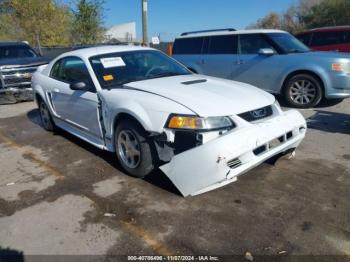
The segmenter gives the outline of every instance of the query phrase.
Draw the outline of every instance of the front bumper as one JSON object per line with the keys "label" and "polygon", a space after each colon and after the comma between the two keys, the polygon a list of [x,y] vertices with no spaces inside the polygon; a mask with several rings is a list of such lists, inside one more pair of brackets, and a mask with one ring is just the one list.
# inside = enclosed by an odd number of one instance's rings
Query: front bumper
{"label": "front bumper", "polygon": [[297,110],[291,110],[260,123],[249,123],[244,126],[239,126],[235,129],[223,135],[200,146],[196,147],[177,155],[168,163],[159,167],[169,178],[184,196],[195,195],[209,191],[227,184],[236,181],[238,176],[244,173],[272,157],[297,147],[305,136],[306,128],[306,122],[302,115]]}
{"label": "front bumper", "polygon": [[33,91],[31,87],[12,87],[8,88],[0,88],[0,105],[3,104],[11,104],[24,101],[32,101],[33,99]]}
{"label": "front bumper", "polygon": [[330,83],[328,84],[328,88],[326,88],[325,93],[325,97],[328,99],[342,99],[350,97],[350,75],[344,73],[340,73],[334,74],[335,73],[331,74]]}

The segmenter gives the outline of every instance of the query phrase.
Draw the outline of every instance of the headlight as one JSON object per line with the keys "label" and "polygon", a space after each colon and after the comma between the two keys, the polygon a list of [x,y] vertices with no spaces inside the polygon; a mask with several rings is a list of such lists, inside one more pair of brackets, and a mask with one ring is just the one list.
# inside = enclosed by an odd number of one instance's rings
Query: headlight
{"label": "headlight", "polygon": [[333,63],[331,69],[333,70],[331,71],[339,72],[343,72],[347,74],[350,74],[350,63]]}
{"label": "headlight", "polygon": [[167,122],[166,127],[172,129],[177,129],[200,130],[212,130],[227,129],[231,129],[235,126],[231,119],[228,117],[200,117],[188,115],[173,115],[171,116],[170,116]]}

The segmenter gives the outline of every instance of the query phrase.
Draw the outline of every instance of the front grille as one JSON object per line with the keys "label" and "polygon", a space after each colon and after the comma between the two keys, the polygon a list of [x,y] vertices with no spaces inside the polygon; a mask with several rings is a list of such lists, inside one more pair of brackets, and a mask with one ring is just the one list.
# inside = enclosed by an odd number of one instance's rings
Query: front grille
{"label": "front grille", "polygon": [[5,78],[4,81],[5,85],[19,84],[23,83],[27,83],[31,81],[31,77],[17,77],[15,78]]}
{"label": "front grille", "polygon": [[232,169],[236,168],[240,166],[241,166],[242,163],[241,162],[238,158],[234,158],[236,159],[232,159],[227,162],[227,165]]}
{"label": "front grille", "polygon": [[239,114],[238,116],[249,122],[251,122],[259,120],[272,116],[273,114],[272,106],[267,106],[262,108],[261,108],[243,113]]}
{"label": "front grille", "polygon": [[291,131],[283,135],[270,141],[265,144],[254,149],[253,152],[256,156],[260,155],[270,150],[279,146],[289,140],[293,137],[293,132]]}
{"label": "front grille", "polygon": [[2,69],[0,73],[2,80],[2,84],[3,88],[10,87],[17,87],[21,86],[25,87],[30,85],[31,81],[32,74],[36,71],[37,67],[35,66],[36,67],[30,66],[32,67],[20,67],[16,68]]}

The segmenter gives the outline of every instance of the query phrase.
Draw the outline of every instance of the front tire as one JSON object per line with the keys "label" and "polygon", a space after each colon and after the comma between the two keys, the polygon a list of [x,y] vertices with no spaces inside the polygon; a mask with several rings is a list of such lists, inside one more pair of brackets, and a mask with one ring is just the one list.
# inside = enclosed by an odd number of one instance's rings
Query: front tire
{"label": "front tire", "polygon": [[143,129],[139,124],[132,120],[124,120],[117,125],[115,132],[115,144],[116,154],[119,162],[125,171],[132,176],[142,178],[151,172],[154,168],[154,164],[152,153],[152,148],[149,140],[147,137],[146,133]]}
{"label": "front tire", "polygon": [[41,121],[43,128],[47,130],[48,131],[53,131],[55,126],[53,121],[49,110],[47,106],[43,100],[40,100],[39,103],[39,109]]}
{"label": "front tire", "polygon": [[283,89],[283,94],[286,101],[290,106],[298,108],[308,108],[313,107],[319,104],[323,96],[322,84],[319,79],[311,75],[307,74],[297,74],[289,79],[286,83]]}

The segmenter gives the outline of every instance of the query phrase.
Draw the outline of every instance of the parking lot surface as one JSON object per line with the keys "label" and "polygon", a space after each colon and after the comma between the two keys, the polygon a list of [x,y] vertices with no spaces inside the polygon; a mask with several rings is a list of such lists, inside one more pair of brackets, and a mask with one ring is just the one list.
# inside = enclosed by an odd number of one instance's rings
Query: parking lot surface
{"label": "parking lot surface", "polygon": [[100,259],[107,255],[244,255],[248,250],[253,256],[264,255],[350,255],[350,99],[331,107],[322,107],[301,111],[308,120],[309,130],[294,159],[281,159],[274,165],[264,164],[239,177],[237,182],[207,193],[193,197],[183,198],[159,170],[144,179],[135,179],[123,173],[112,154],[99,150],[63,131],[50,133],[41,128],[39,115],[35,104],[31,102],[4,106],[0,106],[0,247],[23,251],[25,255],[48,254],[101,255]]}

